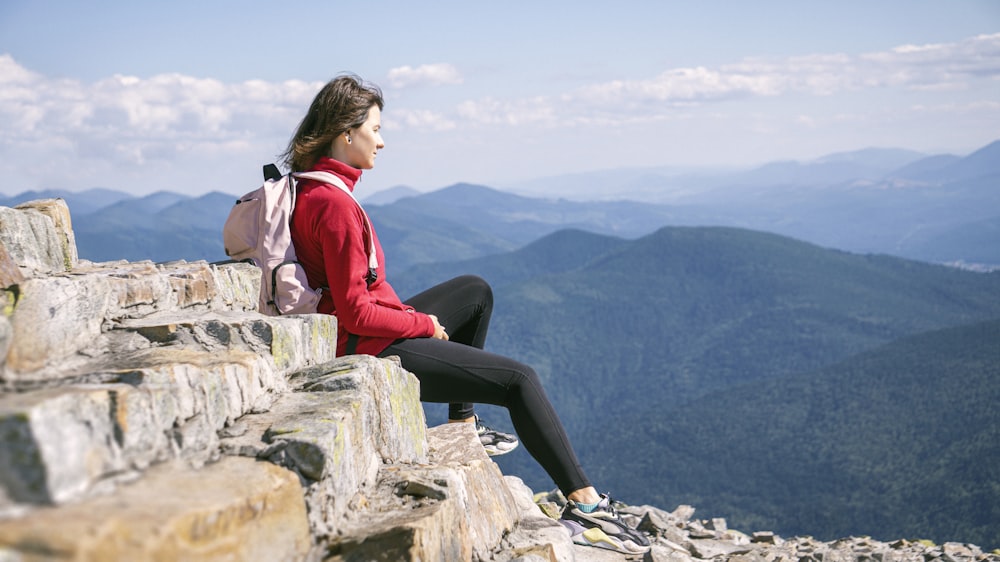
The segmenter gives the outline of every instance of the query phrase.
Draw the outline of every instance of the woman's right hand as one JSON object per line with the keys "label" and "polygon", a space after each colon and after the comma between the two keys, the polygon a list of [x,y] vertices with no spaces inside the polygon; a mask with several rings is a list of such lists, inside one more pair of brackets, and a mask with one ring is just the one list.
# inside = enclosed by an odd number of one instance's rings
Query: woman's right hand
{"label": "woman's right hand", "polygon": [[434,326],[434,331],[433,338],[448,341],[449,337],[444,327],[439,323],[438,319],[434,314],[427,315],[431,318]]}

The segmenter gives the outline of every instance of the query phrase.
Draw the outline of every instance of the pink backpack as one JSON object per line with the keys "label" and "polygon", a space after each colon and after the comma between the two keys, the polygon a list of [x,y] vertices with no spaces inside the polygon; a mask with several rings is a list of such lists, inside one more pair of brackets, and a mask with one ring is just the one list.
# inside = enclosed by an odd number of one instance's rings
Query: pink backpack
{"label": "pink backpack", "polygon": [[[291,237],[290,221],[296,198],[295,178],[313,179],[337,187],[349,195],[360,208],[360,204],[340,178],[329,172],[309,172],[281,175],[273,164],[264,167],[265,181],[263,185],[239,198],[230,213],[223,227],[223,239],[226,253],[232,260],[252,263],[261,269],[261,286],[258,310],[263,314],[272,315],[316,313],[322,289],[314,289],[309,286],[304,269],[297,260]],[[369,284],[374,282],[377,260],[370,221],[362,208],[369,239]]]}

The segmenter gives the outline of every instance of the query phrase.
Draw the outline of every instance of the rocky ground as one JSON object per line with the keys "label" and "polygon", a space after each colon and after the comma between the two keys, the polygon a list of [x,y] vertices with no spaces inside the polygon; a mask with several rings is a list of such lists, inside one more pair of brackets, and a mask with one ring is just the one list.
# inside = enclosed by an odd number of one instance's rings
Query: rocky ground
{"label": "rocky ground", "polygon": [[[725,518],[715,518],[704,520],[694,518],[695,508],[683,504],[670,512],[651,506],[629,506],[618,504],[619,512],[625,521],[646,532],[652,543],[651,551],[643,555],[628,555],[575,544],[571,549],[577,562],[613,562],[627,560],[650,562],[684,562],[702,560],[723,560],[735,562],[837,562],[874,561],[880,562],[983,561],[1000,561],[1000,551],[985,552],[976,545],[949,542],[939,546],[929,541],[899,539],[888,543],[867,537],[849,537],[831,541],[822,541],[809,537],[783,538],[771,532],[756,532],[749,534],[728,528]],[[562,493],[556,492],[535,494],[534,500],[545,514],[556,519],[565,503]]]}
{"label": "rocky ground", "polygon": [[1000,560],[1000,552],[986,553],[974,545],[901,540],[884,543],[860,536],[825,542],[806,537],[784,538],[768,532],[745,533],[729,529],[724,518],[695,519],[693,507],[683,505],[670,512],[652,506],[620,506],[621,516],[653,538],[650,552],[636,557],[574,544],[557,519],[566,501],[559,493],[533,493],[519,478],[504,475],[486,454],[471,424],[449,424],[428,428],[419,399],[419,382],[394,359],[355,355],[335,358],[336,318],[326,315],[268,317],[257,314],[260,270],[247,264],[89,262],[78,260],[68,209],[61,200],[46,200],[0,210],[0,495],[0,562],[141,560],[351,562],[386,561],[571,562],[730,560],[740,562]]}

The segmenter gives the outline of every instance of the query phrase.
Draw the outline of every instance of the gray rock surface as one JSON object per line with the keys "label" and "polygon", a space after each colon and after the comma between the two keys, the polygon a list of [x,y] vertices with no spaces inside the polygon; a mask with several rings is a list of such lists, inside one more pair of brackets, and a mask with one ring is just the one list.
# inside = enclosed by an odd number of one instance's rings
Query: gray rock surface
{"label": "gray rock surface", "polygon": [[16,208],[0,207],[0,240],[10,256],[19,266],[27,277],[36,275],[71,270],[79,260],[68,207],[62,199],[46,199],[24,203]]}
{"label": "gray rock surface", "polygon": [[568,562],[735,560],[740,562],[835,560],[1000,560],[972,545],[901,540],[885,543],[858,536],[823,543],[808,537],[783,538],[762,530],[749,535],[729,528],[724,518],[695,519],[693,506],[679,506],[671,512],[651,506],[619,506],[622,517],[648,534],[654,544],[649,553],[630,556],[575,544],[557,519],[565,500],[559,492],[534,493],[517,477],[505,476],[485,453],[471,424],[448,424],[428,429],[419,400],[419,382],[395,360],[361,356],[335,357],[336,319],[327,315],[266,317],[255,312],[260,280],[257,268],[243,264],[119,262],[95,263],[78,260],[68,210],[59,199],[0,209],[0,489],[0,561],[282,560],[308,562],[382,560]]}

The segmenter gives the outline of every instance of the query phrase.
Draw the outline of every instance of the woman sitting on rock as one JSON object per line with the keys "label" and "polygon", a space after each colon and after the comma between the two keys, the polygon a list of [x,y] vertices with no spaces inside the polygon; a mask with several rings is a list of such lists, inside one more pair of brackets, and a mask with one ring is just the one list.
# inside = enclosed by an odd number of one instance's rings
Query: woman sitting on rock
{"label": "woman sitting on rock", "polygon": [[[525,448],[542,466],[569,500],[560,521],[569,529],[575,542],[630,553],[647,552],[649,540],[621,520],[607,495],[598,494],[586,476],[535,371],[527,365],[483,350],[492,308],[492,292],[486,281],[474,276],[458,277],[402,302],[386,279],[384,255],[373,227],[352,194],[328,184],[304,178],[298,181],[298,194],[292,222],[292,239],[311,286],[324,288],[318,311],[338,316],[338,354],[359,353],[385,357],[395,355],[419,380],[422,401],[449,403],[449,421],[478,422],[471,403],[487,403],[506,407]],[[342,75],[329,82],[316,96],[283,157],[292,172],[321,171],[336,174],[352,192],[363,171],[374,167],[377,153],[383,148],[380,119],[384,104],[380,89],[352,75]],[[514,447],[517,439],[481,427],[485,445],[495,445],[494,454]]]}

